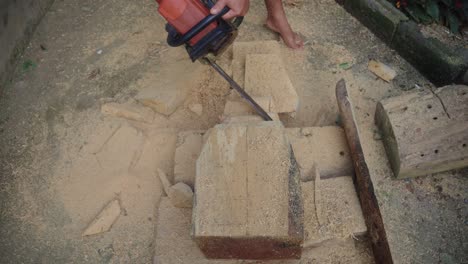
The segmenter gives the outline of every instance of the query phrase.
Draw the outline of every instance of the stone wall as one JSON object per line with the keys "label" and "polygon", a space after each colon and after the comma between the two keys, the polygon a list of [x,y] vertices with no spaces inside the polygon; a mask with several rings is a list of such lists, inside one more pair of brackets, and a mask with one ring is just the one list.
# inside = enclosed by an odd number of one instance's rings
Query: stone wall
{"label": "stone wall", "polygon": [[468,84],[468,48],[464,47],[457,47],[443,43],[437,39],[425,36],[421,31],[416,23],[408,19],[404,14],[394,7],[386,0],[345,0],[344,5],[345,9],[354,16],[387,44],[390,48],[394,49],[417,69],[426,77],[437,86],[445,86],[453,83],[464,84]]}

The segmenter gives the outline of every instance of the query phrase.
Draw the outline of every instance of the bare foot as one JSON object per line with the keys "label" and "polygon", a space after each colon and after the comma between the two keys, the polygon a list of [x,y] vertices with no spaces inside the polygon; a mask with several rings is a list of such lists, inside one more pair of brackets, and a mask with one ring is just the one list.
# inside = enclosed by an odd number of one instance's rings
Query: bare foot
{"label": "bare foot", "polygon": [[284,20],[284,21],[272,18],[268,18],[265,24],[266,27],[275,32],[279,33],[287,46],[292,49],[298,49],[303,48],[304,44],[303,40],[302,39],[297,33],[293,32],[287,20]]}

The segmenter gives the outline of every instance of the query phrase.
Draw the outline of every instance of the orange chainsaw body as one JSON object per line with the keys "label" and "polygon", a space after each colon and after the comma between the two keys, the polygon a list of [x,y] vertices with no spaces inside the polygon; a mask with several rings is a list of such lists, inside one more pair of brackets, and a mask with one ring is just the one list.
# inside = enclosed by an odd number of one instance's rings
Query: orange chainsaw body
{"label": "orange chainsaw body", "polygon": [[[171,25],[181,34],[185,34],[199,22],[210,14],[209,9],[199,0],[156,0],[159,4],[158,11],[168,22]],[[190,40],[190,44],[193,46],[199,41],[206,35],[217,27],[216,22],[215,21],[197,35]]]}

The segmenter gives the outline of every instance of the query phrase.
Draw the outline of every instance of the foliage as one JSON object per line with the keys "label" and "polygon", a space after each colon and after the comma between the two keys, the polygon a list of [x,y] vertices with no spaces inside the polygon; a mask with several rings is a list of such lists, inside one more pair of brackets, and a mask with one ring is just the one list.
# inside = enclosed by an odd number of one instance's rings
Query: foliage
{"label": "foliage", "polygon": [[436,23],[447,26],[453,34],[459,34],[462,27],[468,25],[468,0],[388,0],[394,3],[396,7],[404,11],[412,19],[419,23],[425,24]]}

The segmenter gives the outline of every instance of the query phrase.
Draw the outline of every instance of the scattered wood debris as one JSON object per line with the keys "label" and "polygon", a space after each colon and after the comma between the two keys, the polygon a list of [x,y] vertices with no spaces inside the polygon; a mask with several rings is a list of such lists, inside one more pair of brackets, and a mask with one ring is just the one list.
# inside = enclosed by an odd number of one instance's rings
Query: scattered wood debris
{"label": "scattered wood debris", "polygon": [[395,73],[397,72],[387,65],[375,60],[370,60],[368,65],[368,69],[378,77],[387,82],[389,82],[395,78],[397,74]]}
{"label": "scattered wood debris", "polygon": [[121,211],[120,203],[118,199],[114,199],[105,206],[102,210],[88,226],[83,233],[82,236],[89,236],[109,231],[119,216]]}

